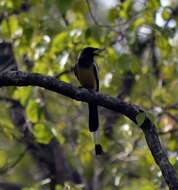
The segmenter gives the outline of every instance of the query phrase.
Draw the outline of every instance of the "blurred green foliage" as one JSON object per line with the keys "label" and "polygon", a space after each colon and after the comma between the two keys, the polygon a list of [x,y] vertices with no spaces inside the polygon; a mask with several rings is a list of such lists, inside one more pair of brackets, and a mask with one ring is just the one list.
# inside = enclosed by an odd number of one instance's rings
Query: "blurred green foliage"
{"label": "blurred green foliage", "polygon": [[[113,96],[117,96],[123,88],[123,84],[127,73],[132,72],[134,81],[131,88],[125,96],[125,101],[138,105],[146,110],[146,114],[157,126],[160,131],[165,131],[177,129],[177,109],[168,106],[177,103],[178,87],[177,83],[178,71],[178,47],[177,18],[176,14],[165,28],[164,25],[171,15],[171,11],[175,6],[171,1],[168,7],[158,0],[140,1],[126,0],[122,3],[117,0],[114,6],[109,7],[105,1],[89,0],[90,6],[83,0],[31,0],[27,1],[19,0],[0,0],[0,14],[3,18],[0,22],[0,40],[13,43],[13,50],[20,70],[29,72],[28,66],[23,60],[25,54],[33,64],[32,71],[47,75],[54,76],[73,67],[82,48],[89,46],[106,48],[105,52],[95,59],[99,69],[100,91]],[[111,190],[115,189],[126,190],[145,190],[168,189],[158,168],[149,152],[139,126],[144,122],[145,114],[139,114],[137,118],[138,126],[124,117],[115,116],[117,120],[112,124],[112,137],[108,138],[105,136],[104,129],[106,125],[107,114],[114,114],[100,107],[100,140],[109,159],[96,159],[93,153],[92,139],[88,131],[88,112],[86,104],[69,99],[57,94],[46,91],[36,87],[10,88],[2,89],[0,95],[18,100],[24,107],[27,119],[34,124],[34,128],[30,129],[36,141],[42,144],[48,144],[54,136],[65,150],[66,158],[74,168],[78,169],[85,182],[93,185],[93,189]],[[13,125],[9,113],[9,106],[1,100],[0,110],[1,114],[0,123],[0,170],[8,163],[18,157],[19,152],[25,147],[14,138],[21,135]],[[44,189],[44,183],[34,177],[34,172],[38,174],[37,167],[28,152],[20,163],[14,168],[0,177],[1,181],[6,180],[24,185],[24,190]],[[160,136],[169,153],[171,162],[177,170],[177,132]],[[63,74],[59,79],[79,87],[79,85],[73,73]],[[85,189],[67,181],[64,185],[57,185],[55,190],[66,189]],[[29,8],[24,9],[26,2]],[[98,185],[94,180],[98,179]]]}

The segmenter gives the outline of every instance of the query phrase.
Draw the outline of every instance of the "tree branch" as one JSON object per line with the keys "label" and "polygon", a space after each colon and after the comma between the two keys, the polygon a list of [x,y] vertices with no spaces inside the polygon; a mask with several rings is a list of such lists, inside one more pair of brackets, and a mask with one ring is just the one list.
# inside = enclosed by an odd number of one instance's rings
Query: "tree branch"
{"label": "tree branch", "polygon": [[[131,119],[136,124],[136,117],[139,113],[143,113],[143,110],[138,107],[139,106],[129,104],[116,98],[110,97],[110,96],[98,93],[90,92],[86,89],[79,89],[69,84],[62,81],[59,81],[53,77],[48,76],[44,76],[40,74],[32,73],[26,73],[18,71],[11,71],[13,72],[4,73],[0,75],[0,87],[7,86],[38,86],[63,95],[76,100],[84,102],[94,102],[99,105],[112,110],[120,113],[126,116]],[[167,154],[164,148],[162,147],[154,124],[145,116],[145,119],[143,123],[140,127],[143,130],[147,144],[156,162],[160,168],[165,179],[170,189],[171,190],[178,190],[178,179],[175,171],[173,167],[170,163],[168,159]]]}
{"label": "tree branch", "polygon": [[7,182],[0,182],[0,189],[3,190],[22,190],[23,188],[23,186],[18,184],[11,183]]}
{"label": "tree branch", "polygon": [[74,71],[74,67],[72,67],[70,68],[65,70],[60,73],[55,75],[54,77],[58,79],[62,76],[66,74],[68,74]]}

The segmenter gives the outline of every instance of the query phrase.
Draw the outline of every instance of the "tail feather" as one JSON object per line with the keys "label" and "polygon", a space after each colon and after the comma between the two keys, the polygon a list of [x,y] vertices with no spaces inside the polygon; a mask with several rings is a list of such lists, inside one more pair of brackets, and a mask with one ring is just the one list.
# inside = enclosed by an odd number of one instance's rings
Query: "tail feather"
{"label": "tail feather", "polygon": [[104,153],[101,145],[99,144],[95,144],[95,154],[98,155],[102,155]]}
{"label": "tail feather", "polygon": [[89,108],[89,128],[90,132],[94,132],[97,131],[97,130],[99,126],[98,112],[97,105],[93,103],[90,103],[88,104]]}
{"label": "tail feather", "polygon": [[100,155],[103,154],[102,146],[99,144],[98,143],[98,131],[97,131],[99,127],[99,123],[98,112],[97,105],[93,103],[90,103],[88,104],[89,108],[89,128],[90,132],[93,132],[94,141],[95,145],[95,153],[96,155]]}

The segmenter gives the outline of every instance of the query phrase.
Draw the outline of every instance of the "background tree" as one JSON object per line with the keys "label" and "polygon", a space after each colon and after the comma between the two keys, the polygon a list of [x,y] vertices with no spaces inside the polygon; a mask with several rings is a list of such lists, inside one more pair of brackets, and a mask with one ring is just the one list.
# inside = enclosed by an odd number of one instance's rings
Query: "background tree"
{"label": "background tree", "polygon": [[[171,168],[165,156],[167,154],[170,162],[177,170],[177,133],[178,109],[177,96],[178,91],[177,82],[178,70],[177,55],[177,2],[172,0],[163,1],[155,0],[127,0],[123,1],[87,0],[0,0],[0,86],[14,85],[10,87],[1,87],[0,98],[0,138],[0,189],[6,190],[11,189],[35,190],[40,189],[81,189],[108,190],[112,189],[131,190],[141,189],[152,190],[173,188],[177,185],[176,176],[166,168]],[[78,100],[87,101],[93,98],[100,105],[113,110],[113,112],[100,106],[100,124],[101,142],[107,154],[102,157],[96,157],[93,152],[93,146],[92,139],[88,130],[87,105],[79,101],[71,100],[66,97],[43,89],[36,86],[42,86],[53,91],[52,87],[61,88],[67,84],[57,85],[56,79],[78,86],[78,82],[73,74],[72,70],[80,50],[87,46],[107,48],[101,57],[97,58],[100,80],[100,91],[116,98],[112,99],[90,94],[84,90],[78,90],[69,85],[68,95],[66,91],[62,94]],[[32,73],[39,73],[54,78],[44,78],[34,75],[12,74],[17,70]],[[155,146],[154,142],[159,145],[154,127],[151,123],[155,123],[157,130],[165,149],[159,146]],[[123,111],[120,103],[121,100],[138,105],[143,109],[123,103]],[[34,83],[37,78],[42,79],[35,82],[36,87],[16,87]],[[151,151],[158,147],[157,154],[153,151],[154,160],[148,148],[147,142]],[[129,120],[118,113],[124,114],[134,121]],[[174,187],[168,183],[172,176],[172,182]],[[25,82],[20,85],[20,76]],[[146,142],[140,127],[142,128],[146,137]],[[49,86],[40,85],[45,83],[49,81]],[[28,81],[28,77],[35,80]],[[114,105],[121,106],[114,109]],[[164,162],[160,162],[161,158]]]}

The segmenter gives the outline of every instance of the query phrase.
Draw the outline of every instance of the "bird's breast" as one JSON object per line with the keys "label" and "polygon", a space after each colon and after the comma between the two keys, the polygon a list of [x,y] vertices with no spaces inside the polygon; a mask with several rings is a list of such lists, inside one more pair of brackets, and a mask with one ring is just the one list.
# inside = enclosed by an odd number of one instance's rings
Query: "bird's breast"
{"label": "bird's breast", "polygon": [[96,78],[93,68],[93,66],[92,66],[88,68],[79,68],[78,66],[77,71],[78,78],[82,86],[88,89],[92,89],[95,90],[97,89],[97,85]]}

